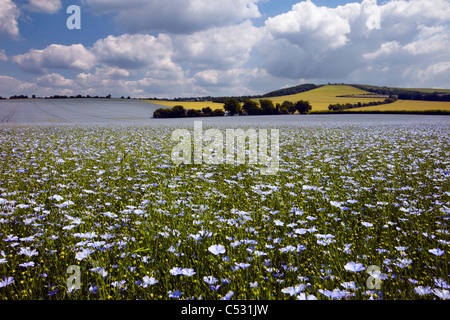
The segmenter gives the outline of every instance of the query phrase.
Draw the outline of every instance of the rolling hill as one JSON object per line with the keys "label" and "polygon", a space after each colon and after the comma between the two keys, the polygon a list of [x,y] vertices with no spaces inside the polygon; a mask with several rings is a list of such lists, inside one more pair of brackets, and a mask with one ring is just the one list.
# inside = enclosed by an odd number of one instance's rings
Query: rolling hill
{"label": "rolling hill", "polygon": [[[271,100],[274,104],[281,104],[285,101],[296,102],[300,100],[305,100],[310,102],[313,108],[311,112],[323,112],[328,111],[329,104],[355,104],[359,102],[365,103],[375,101],[382,101],[387,98],[390,94],[395,95],[401,93],[408,93],[419,92],[425,94],[439,93],[440,94],[450,94],[450,89],[414,89],[387,87],[381,87],[365,85],[336,84],[334,85],[302,85],[290,88],[281,89],[261,96],[255,97],[251,99],[257,102],[262,98]],[[351,109],[353,111],[420,111],[441,110],[450,112],[450,102],[434,101],[401,100],[391,104]],[[213,109],[223,109],[223,103],[217,103],[210,101],[201,101],[197,102],[189,101],[185,101],[145,100],[145,101],[167,107],[172,107],[176,105],[182,105],[187,109],[195,109],[200,110],[205,107],[209,106]],[[291,92],[297,90],[304,91],[299,93],[287,95],[279,95],[284,92]]]}

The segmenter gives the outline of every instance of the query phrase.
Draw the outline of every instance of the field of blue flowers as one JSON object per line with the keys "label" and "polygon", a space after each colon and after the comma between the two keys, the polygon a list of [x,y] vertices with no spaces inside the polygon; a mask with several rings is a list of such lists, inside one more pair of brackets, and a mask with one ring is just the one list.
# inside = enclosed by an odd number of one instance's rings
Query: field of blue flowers
{"label": "field of blue flowers", "polygon": [[[274,176],[261,175],[258,165],[173,165],[170,155],[173,144],[170,138],[173,128],[137,126],[62,126],[0,127],[0,299],[206,299],[276,299],[449,299],[450,209],[449,199],[450,143],[448,125],[400,126],[349,126],[280,127],[280,171]],[[69,266],[79,266],[81,287],[68,287]]]}

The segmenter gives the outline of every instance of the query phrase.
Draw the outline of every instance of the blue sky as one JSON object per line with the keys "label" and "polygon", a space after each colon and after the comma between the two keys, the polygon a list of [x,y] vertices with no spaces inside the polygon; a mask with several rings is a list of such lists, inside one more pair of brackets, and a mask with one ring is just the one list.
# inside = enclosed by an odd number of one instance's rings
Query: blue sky
{"label": "blue sky", "polygon": [[[450,2],[446,0],[366,0],[362,1],[324,0],[287,1],[261,0],[183,0],[131,0],[127,1],[83,0],[0,0],[0,96],[23,94],[46,96],[56,94],[75,95],[79,94],[145,97],[163,97],[259,94],[283,87],[306,83],[319,83],[337,82],[416,87],[450,88]],[[66,10],[69,5],[78,5],[81,9],[81,30],[69,30],[66,26],[67,15]]]}

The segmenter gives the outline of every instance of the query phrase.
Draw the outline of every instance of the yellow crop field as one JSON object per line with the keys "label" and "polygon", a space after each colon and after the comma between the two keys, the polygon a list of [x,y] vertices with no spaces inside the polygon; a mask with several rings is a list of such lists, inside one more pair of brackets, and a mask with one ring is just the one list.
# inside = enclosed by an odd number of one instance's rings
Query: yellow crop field
{"label": "yellow crop field", "polygon": [[212,110],[217,109],[223,109],[224,104],[222,103],[217,103],[209,101],[202,101],[198,102],[190,101],[186,102],[182,101],[175,101],[155,100],[143,100],[143,101],[155,104],[160,105],[163,107],[173,107],[177,105],[181,105],[182,106],[186,109],[202,110],[203,108],[210,107]]}
{"label": "yellow crop field", "polygon": [[[329,105],[339,103],[343,104],[350,103],[354,104],[360,102],[382,101],[385,99],[378,96],[371,98],[361,98],[361,95],[366,95],[371,93],[346,85],[327,85],[316,89],[298,94],[285,96],[264,98],[271,100],[274,104],[278,103],[282,104],[285,101],[296,102],[300,100],[305,100],[310,102],[312,106],[312,111],[323,111],[328,110]],[[360,96],[358,97],[337,97],[340,96],[349,96],[351,95]],[[253,100],[257,101],[260,99],[255,99]]]}
{"label": "yellow crop field", "polygon": [[399,100],[391,104],[375,106],[366,107],[360,108],[350,109],[350,111],[422,111],[439,110],[450,111],[450,102],[445,102],[423,101]]}

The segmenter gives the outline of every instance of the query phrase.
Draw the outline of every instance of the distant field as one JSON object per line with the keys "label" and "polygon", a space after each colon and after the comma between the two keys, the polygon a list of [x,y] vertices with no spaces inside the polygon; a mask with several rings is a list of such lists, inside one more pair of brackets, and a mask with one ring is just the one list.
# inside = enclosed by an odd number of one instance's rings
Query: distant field
{"label": "distant field", "polygon": [[[359,102],[367,103],[373,101],[383,101],[386,97],[374,94],[371,98],[369,92],[347,85],[327,85],[313,90],[297,94],[284,96],[263,98],[273,101],[274,104],[280,103],[281,104],[285,101],[296,102],[300,100],[305,100],[310,102],[313,108],[312,111],[328,111],[329,104],[344,104],[348,103],[355,104]],[[409,101],[404,100],[400,100],[392,104],[352,109],[355,111],[403,111],[405,110],[412,111],[444,110],[450,111],[450,102]],[[188,109],[192,109],[201,110],[202,108],[209,107],[212,109],[223,109],[223,104],[209,101],[195,102],[189,102],[154,100],[144,100],[144,101],[163,106],[170,107],[177,105],[181,105]],[[409,89],[425,92],[433,92],[437,89]],[[450,90],[440,90],[440,92],[450,92]],[[255,101],[259,101],[259,99],[251,99]]]}
{"label": "distant field", "polygon": [[422,101],[400,100],[396,102],[391,104],[359,108],[351,109],[351,111],[422,111],[437,110],[441,110],[450,111],[450,102],[444,102]]}
{"label": "distant field", "polygon": [[[266,99],[272,100],[274,104],[286,101],[296,102],[300,100],[306,100],[310,102],[313,108],[312,111],[323,111],[328,110],[328,106],[331,104],[344,103],[352,103],[378,101],[385,100],[376,95],[373,99],[369,98],[353,97],[336,97],[338,96],[359,95],[359,96],[370,93],[350,86],[344,85],[327,85],[313,90],[293,95],[268,98]],[[256,102],[259,99],[255,99]]]}
{"label": "distant field", "polygon": [[143,100],[143,101],[163,106],[169,107],[173,107],[177,105],[181,105],[186,109],[191,109],[200,110],[204,108],[209,107],[214,110],[215,109],[223,109],[223,104],[221,103],[217,103],[209,101],[195,102],[172,101],[156,100]]}

